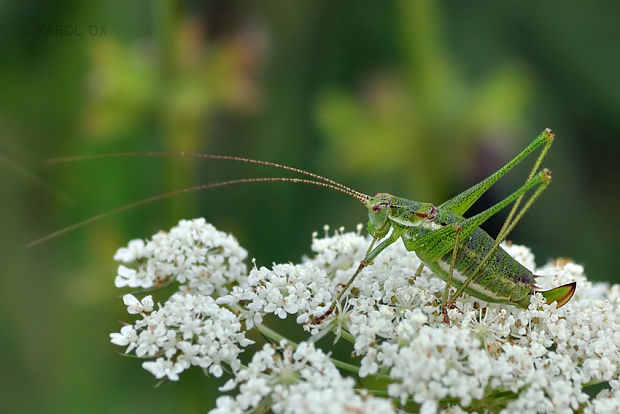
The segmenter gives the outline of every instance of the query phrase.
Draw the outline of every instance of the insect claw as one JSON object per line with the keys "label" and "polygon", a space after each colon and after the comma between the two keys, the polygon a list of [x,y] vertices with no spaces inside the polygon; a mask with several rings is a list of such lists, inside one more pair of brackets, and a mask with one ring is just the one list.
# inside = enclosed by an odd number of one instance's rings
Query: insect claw
{"label": "insect claw", "polygon": [[555,136],[555,134],[553,130],[549,128],[546,128],[544,132],[546,135],[547,140],[550,141],[554,140]]}
{"label": "insect claw", "polygon": [[448,306],[442,306],[443,321],[446,325],[450,326],[450,320],[448,316],[447,307]]}

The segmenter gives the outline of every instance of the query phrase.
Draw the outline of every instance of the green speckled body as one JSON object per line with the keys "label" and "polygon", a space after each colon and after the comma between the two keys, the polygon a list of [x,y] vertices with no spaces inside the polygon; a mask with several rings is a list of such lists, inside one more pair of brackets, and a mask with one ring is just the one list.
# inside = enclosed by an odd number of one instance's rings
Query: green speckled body
{"label": "green speckled body", "polygon": [[[390,228],[394,229],[393,235],[397,233],[407,249],[415,252],[424,264],[443,280],[448,281],[456,238],[456,232],[452,231],[441,236],[437,235],[441,229],[454,230],[456,224],[467,226],[460,235],[451,284],[459,289],[471,275],[475,277],[465,286],[464,291],[473,296],[489,302],[510,304],[521,307],[528,307],[530,300],[530,296],[535,290],[535,276],[499,246],[495,247],[496,241],[479,227],[466,224],[467,220],[463,216],[442,207],[437,208],[431,204],[413,201],[386,193],[380,193],[369,200],[369,228],[372,234],[383,237]],[[421,239],[428,235],[432,235],[430,241],[421,243]]]}
{"label": "green speckled body", "polygon": [[[465,292],[473,296],[489,302],[504,303],[525,307],[530,303],[529,295],[535,290],[535,279],[533,274],[499,246],[482,267],[477,277],[465,288]],[[467,277],[476,270],[481,261],[494,246],[495,240],[480,228],[476,228],[471,236],[459,242],[452,282],[456,287],[460,287]],[[432,261],[425,260],[424,251],[418,251],[418,256],[435,274],[447,281],[453,254],[451,250],[438,260]],[[464,221],[463,217],[449,211],[440,210],[437,211],[433,227],[449,225]],[[402,237],[406,247],[409,240],[414,240],[432,231],[431,226],[416,226],[408,230]]]}
{"label": "green speckled body", "polygon": [[[553,131],[546,129],[514,158],[490,176],[436,207],[430,203],[417,202],[387,193],[378,193],[374,196],[354,194],[368,209],[368,219],[367,229],[373,240],[363,260],[325,313],[313,321],[318,324],[332,313],[340,299],[363,269],[391,244],[401,238],[407,251],[414,251],[423,263],[416,272],[418,276],[425,265],[436,275],[446,281],[441,305],[445,323],[449,323],[448,309],[463,291],[487,302],[503,303],[527,309],[533,293],[540,292],[548,304],[555,302],[559,308],[570,300],[576,288],[575,282],[544,291],[536,290],[535,276],[500,247],[500,242],[504,240],[526,211],[552,180],[550,171],[544,168],[539,171],[539,166],[554,138]],[[539,146],[543,146],[541,153],[535,163],[525,184],[502,200],[474,216],[466,218],[462,215],[499,179]],[[495,240],[480,228],[488,219],[512,203],[513,207]],[[518,208],[524,196],[530,190],[534,191],[519,211]],[[452,286],[457,288],[456,292],[448,298]]]}

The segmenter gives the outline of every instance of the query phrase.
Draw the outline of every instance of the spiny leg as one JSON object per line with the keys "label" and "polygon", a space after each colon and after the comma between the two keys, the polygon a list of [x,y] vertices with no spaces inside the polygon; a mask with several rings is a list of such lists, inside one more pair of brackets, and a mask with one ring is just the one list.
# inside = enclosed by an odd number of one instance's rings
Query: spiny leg
{"label": "spiny leg", "polygon": [[[495,242],[492,248],[485,256],[475,270],[449,301],[448,304],[452,305],[468,284],[478,276],[478,274],[502,242],[503,242],[543,190],[548,186],[548,182],[535,192],[524,206],[515,217],[515,214],[525,194],[519,196],[511,209],[498,234]],[[489,187],[496,181],[524,158],[532,151],[545,141],[545,145],[541,151],[526,180],[526,183],[532,180],[546,155],[555,137],[553,132],[547,128],[543,133],[538,136],[530,145],[509,163],[497,172],[482,182],[466,191],[473,193],[473,189],[484,186]],[[467,201],[467,195],[459,202],[458,198],[462,196],[463,192],[458,196],[444,204],[453,203],[452,208],[462,208]],[[495,180],[491,180],[493,176],[500,174]],[[492,181],[487,186],[486,181]],[[472,199],[471,194],[468,199]],[[479,196],[472,200],[475,201]]]}
{"label": "spiny leg", "polygon": [[326,312],[313,320],[313,324],[319,324],[333,312],[342,296],[346,293],[353,282],[362,270],[371,263],[378,254],[397,240],[403,233],[405,229],[400,227],[394,227],[391,234],[380,243],[377,247],[372,250],[371,249],[377,239],[374,239],[365,256],[360,263],[358,267],[353,275],[344,286]]}
{"label": "spiny leg", "polygon": [[[363,259],[356,271],[346,284],[342,285],[342,289],[339,293],[336,299],[332,304],[332,305],[328,311],[330,313],[332,312],[340,298],[349,287],[353,281],[361,271],[368,263],[364,264],[364,260]],[[367,258],[369,254],[372,250],[375,244],[379,240],[374,236],[371,242],[364,255],[364,258]]]}
{"label": "spiny leg", "polygon": [[[497,181],[518,164],[537,148],[545,144],[528,177],[528,181],[534,176],[551,145],[554,139],[554,134],[550,129],[546,129],[538,136],[520,153],[504,166],[490,176],[440,205],[438,209],[445,209],[453,212],[462,215]],[[520,199],[513,208],[514,212],[508,213],[511,218],[520,202]]]}
{"label": "spiny leg", "polygon": [[[502,242],[517,224],[534,202],[547,187],[549,185],[551,178],[550,172],[545,169],[538,174],[545,179],[531,196],[519,212],[509,224],[504,226],[506,228],[504,232],[498,235],[493,246],[477,266],[467,279],[449,300],[447,304],[450,307],[458,297],[464,290],[480,273],[482,269],[486,264]],[[523,194],[516,200],[519,201],[523,198]],[[531,181],[532,180],[527,180],[526,185]]]}
{"label": "spiny leg", "polygon": [[444,323],[449,324],[450,322],[447,313],[447,309],[446,304],[451,286],[452,282],[453,274],[455,268],[458,251],[459,247],[461,230],[462,229],[459,223],[455,223],[454,225],[456,233],[455,241],[450,268],[449,270],[448,277],[442,298],[441,307]]}
{"label": "spiny leg", "polygon": [[[513,224],[511,227],[511,222],[524,196],[519,197],[511,209],[504,223],[497,236],[497,240],[503,241],[508,235],[514,226]],[[546,154],[550,147],[554,137],[554,134],[549,130],[545,130],[545,132],[549,131],[551,137],[539,155],[526,180],[526,183],[533,178],[541,164],[543,159],[545,158]],[[529,206],[521,210],[520,214],[523,215]],[[514,222],[515,225],[520,219],[520,217],[517,217]]]}
{"label": "spiny leg", "polygon": [[[454,247],[454,240],[456,236],[456,229],[452,226],[444,226],[416,239],[409,239],[403,240],[407,251],[415,251],[422,260],[426,263],[434,262],[440,259],[447,253],[452,251]],[[538,186],[549,183],[551,175],[548,170],[543,170],[533,178],[507,197],[494,205],[472,217],[466,219],[460,222],[461,230],[460,240],[465,240],[473,234],[475,230],[491,217],[510,204],[523,194]]]}

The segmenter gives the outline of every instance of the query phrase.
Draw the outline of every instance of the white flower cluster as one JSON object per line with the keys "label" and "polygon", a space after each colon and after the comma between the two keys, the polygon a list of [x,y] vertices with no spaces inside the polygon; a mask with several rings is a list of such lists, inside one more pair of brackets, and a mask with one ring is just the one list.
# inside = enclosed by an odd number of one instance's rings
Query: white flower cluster
{"label": "white flower cluster", "polygon": [[130,294],[123,297],[128,313],[143,316],[132,325],[125,325],[119,332],[110,334],[112,343],[127,347],[125,353],[134,352],[136,356],[149,359],[142,366],[158,378],[178,379],[178,374],[193,365],[199,366],[216,376],[222,376],[222,362],[236,369],[240,366],[239,354],[242,348],[254,342],[245,338],[240,319],[236,314],[216,304],[213,296],[226,293],[234,283],[244,282],[247,272],[244,262],[247,252],[241,248],[233,237],[217,230],[202,218],[190,221],[183,220],[168,233],[160,232],[148,241],[132,240],[127,247],[119,249],[115,255],[115,260],[122,262],[115,282],[117,287],[159,288],[176,281],[181,284],[178,292],[173,295],[156,311],[150,294],[141,300]]}
{"label": "white flower cluster", "polygon": [[[584,385],[616,379],[620,371],[620,302],[614,288],[592,285],[583,274],[583,267],[562,258],[534,271],[540,278],[536,281],[544,290],[576,280],[578,288],[574,298],[562,308],[545,304],[541,294],[533,295],[529,310],[522,310],[515,307],[485,303],[466,294],[457,301],[457,308],[449,311],[451,326],[446,326],[437,308],[445,284],[426,270],[413,282],[413,273],[420,263],[414,254],[406,251],[401,243],[395,243],[378,256],[374,263],[362,272],[354,286],[357,296],[349,298],[348,304],[336,319],[354,338],[354,350],[361,359],[360,376],[386,374],[396,381],[388,386],[388,394],[404,403],[410,398],[420,404],[422,412],[436,412],[447,399],[458,398],[462,408],[497,411],[502,407],[506,412],[533,411],[571,411],[590,406],[589,396],[583,390]],[[353,264],[358,260],[359,242],[353,242],[349,251],[341,245],[345,235],[335,235],[332,244],[327,243],[328,238],[322,240],[321,251],[315,260],[322,262],[323,251],[330,252],[335,260],[345,264],[347,252]],[[507,251],[526,266],[534,267],[534,259],[530,250],[522,246],[503,246]],[[497,395],[502,395],[502,406],[484,405],[496,400]],[[619,405],[620,401],[611,397],[611,404]],[[349,276],[356,266],[344,270]],[[339,269],[334,276],[339,280]]]}
{"label": "white flower cluster", "polygon": [[332,292],[329,288],[332,284],[325,271],[312,264],[307,263],[299,265],[287,264],[274,265],[271,270],[265,267],[252,269],[248,276],[246,285],[233,287],[231,294],[218,299],[216,303],[224,305],[246,304],[246,326],[250,329],[257,323],[261,323],[265,314],[274,314],[284,320],[288,314],[298,314],[297,320],[300,324],[307,321],[313,316],[319,316],[325,311],[327,307],[317,307],[317,305],[328,303],[333,299]]}
{"label": "white flower cluster", "polygon": [[233,282],[244,282],[248,270],[244,262],[248,254],[231,235],[218,231],[210,224],[206,223],[203,218],[191,220],[183,220],[168,233],[160,232],[146,242],[140,239],[130,241],[127,247],[119,249],[114,256],[115,260],[124,263],[119,266],[115,283],[117,287],[127,287],[157,288],[175,281],[181,283],[181,290],[196,292],[211,296],[214,292],[218,295],[226,294],[228,290],[225,286]]}
{"label": "white flower cluster", "polygon": [[125,353],[135,351],[136,356],[155,359],[144,362],[142,366],[158,378],[167,378],[174,381],[178,380],[178,374],[193,365],[201,367],[218,378],[223,372],[222,363],[226,363],[234,369],[238,369],[240,365],[239,355],[242,348],[254,342],[246,339],[237,316],[228,310],[218,306],[211,297],[198,294],[174,293],[163,306],[153,312],[153,300],[150,295],[140,301],[132,295],[125,295],[124,299],[130,314],[140,313],[144,317],[133,324],[122,327],[119,333],[111,333],[111,343],[121,346],[127,346]]}
{"label": "white flower cluster", "polygon": [[278,348],[268,345],[254,355],[247,367],[239,371],[234,379],[231,380],[220,389],[226,391],[239,387],[240,392],[236,397],[222,396],[217,399],[217,408],[211,411],[212,414],[230,414],[252,412],[262,405],[268,404],[274,413],[292,414],[303,413],[391,413],[395,412],[390,400],[380,399],[364,393],[359,394],[354,391],[355,381],[351,377],[344,378],[325,353],[306,342],[302,342],[295,348],[287,346],[284,340]]}
{"label": "white flower cluster", "polygon": [[[573,298],[560,309],[545,303],[541,294],[532,295],[530,309],[487,303],[465,294],[457,300],[455,309],[448,309],[449,326],[438,307],[445,284],[426,268],[415,278],[420,261],[399,242],[387,247],[358,277],[333,314],[318,326],[311,322],[323,314],[359,264],[371,241],[358,233],[340,231],[324,237],[312,236],[312,256],[297,264],[276,264],[247,271],[242,261],[246,255],[233,238],[217,231],[202,220],[193,220],[155,237],[147,243],[133,242],[117,253],[117,259],[133,267],[120,266],[117,281],[118,286],[156,287],[158,281],[178,280],[187,294],[177,293],[155,312],[152,298],[124,297],[129,312],[144,317],[111,336],[113,342],[142,357],[156,358],[143,364],[158,377],[174,378],[191,364],[201,366],[218,375],[223,361],[231,367],[234,375],[224,390],[239,389],[236,396],[219,397],[214,413],[271,410],[275,412],[391,412],[395,410],[428,412],[564,412],[581,411],[589,413],[620,412],[620,287],[589,283],[582,267],[567,259],[558,259],[536,270],[533,253],[524,246],[502,245],[508,253],[539,276],[536,283],[544,290],[576,280],[578,288]],[[313,336],[296,347],[282,344],[279,349],[267,346],[255,354],[247,367],[239,364],[241,348],[249,343],[244,332],[255,329],[271,340],[281,341],[262,328],[263,318],[271,313],[283,319],[290,315]],[[329,331],[351,343],[354,361],[337,364],[310,343]],[[360,383],[339,373],[344,369],[383,387],[366,391]],[[595,397],[589,396],[585,387],[601,383],[608,386]]]}

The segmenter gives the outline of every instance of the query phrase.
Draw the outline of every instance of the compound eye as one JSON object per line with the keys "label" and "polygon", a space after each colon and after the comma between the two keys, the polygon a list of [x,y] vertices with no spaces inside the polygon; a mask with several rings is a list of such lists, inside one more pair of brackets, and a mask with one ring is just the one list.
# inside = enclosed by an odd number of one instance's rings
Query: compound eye
{"label": "compound eye", "polygon": [[378,213],[381,209],[381,204],[375,204],[372,208],[372,209],[374,213]]}

